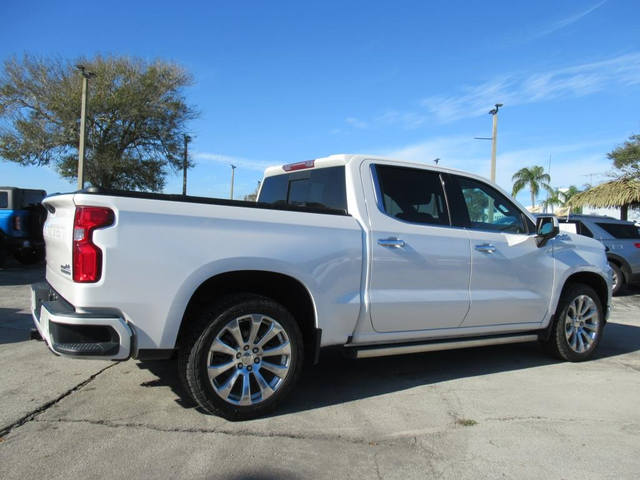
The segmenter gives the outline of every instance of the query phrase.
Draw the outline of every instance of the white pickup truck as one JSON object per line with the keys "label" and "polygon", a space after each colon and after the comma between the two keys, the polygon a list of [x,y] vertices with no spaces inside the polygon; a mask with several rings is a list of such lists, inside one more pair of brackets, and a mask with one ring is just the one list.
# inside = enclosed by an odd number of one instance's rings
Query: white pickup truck
{"label": "white pickup truck", "polygon": [[32,285],[32,311],[37,330],[54,354],[71,357],[115,360],[176,358],[187,390],[205,411],[231,419],[251,419],[275,407],[288,394],[301,370],[303,355],[317,362],[321,347],[341,346],[348,355],[359,358],[539,340],[554,356],[571,361],[587,360],[600,342],[611,304],[611,273],[602,243],[583,236],[559,232],[556,218],[535,219],[497,186],[477,176],[455,170],[362,155],[339,155],[267,169],[257,203],[144,193],[109,192],[94,188],[44,199],[49,214],[44,229],[47,254],[46,283]]}

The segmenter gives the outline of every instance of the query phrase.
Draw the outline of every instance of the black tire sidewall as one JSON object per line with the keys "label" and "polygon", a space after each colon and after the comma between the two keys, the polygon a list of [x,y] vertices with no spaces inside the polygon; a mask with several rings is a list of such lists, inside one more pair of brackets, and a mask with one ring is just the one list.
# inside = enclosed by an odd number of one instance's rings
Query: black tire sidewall
{"label": "black tire sidewall", "polygon": [[[281,305],[269,299],[255,295],[249,295],[219,304],[208,310],[205,314],[207,325],[192,348],[188,364],[188,376],[195,381],[196,385],[191,385],[194,398],[207,411],[231,420],[240,420],[252,418],[262,415],[276,407],[288,394],[300,373],[303,357],[303,343],[301,334],[298,326],[291,314]],[[221,398],[214,389],[209,380],[207,372],[208,359],[210,346],[218,334],[230,321],[248,314],[261,314],[272,318],[282,326],[289,338],[291,349],[290,370],[282,385],[267,399],[255,405],[245,406],[234,405]]]}
{"label": "black tire sidewall", "polygon": [[625,278],[623,273],[619,266],[612,262],[609,262],[609,266],[614,270],[618,278],[618,282],[616,287],[612,289],[612,295],[617,295],[623,287],[625,283]]}
{"label": "black tire sidewall", "polygon": [[[562,294],[558,307],[558,314],[555,323],[552,339],[555,352],[562,359],[573,362],[578,362],[586,360],[592,355],[602,338],[604,323],[603,308],[599,297],[595,291],[589,286],[580,284],[575,284],[569,286]],[[594,303],[598,312],[599,323],[596,338],[590,349],[585,352],[575,352],[571,347],[565,333],[565,319],[572,301],[580,295],[585,295],[590,297]]]}

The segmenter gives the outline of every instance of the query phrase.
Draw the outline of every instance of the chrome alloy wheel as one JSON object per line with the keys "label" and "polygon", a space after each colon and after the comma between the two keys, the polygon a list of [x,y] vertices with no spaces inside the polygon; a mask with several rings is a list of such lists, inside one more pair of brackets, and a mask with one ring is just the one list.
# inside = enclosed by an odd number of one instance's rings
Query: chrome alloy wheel
{"label": "chrome alloy wheel", "polygon": [[235,405],[248,406],[257,404],[267,399],[282,385],[290,370],[291,360],[291,349],[290,340],[285,330],[276,320],[262,314],[251,314],[236,318],[228,323],[217,335],[210,346],[207,365],[208,377],[215,392],[227,402]]}
{"label": "chrome alloy wheel", "polygon": [[571,349],[577,353],[582,353],[588,351],[593,345],[597,337],[600,321],[597,307],[594,301],[588,295],[578,295],[571,303],[567,311],[565,322],[565,335]]}

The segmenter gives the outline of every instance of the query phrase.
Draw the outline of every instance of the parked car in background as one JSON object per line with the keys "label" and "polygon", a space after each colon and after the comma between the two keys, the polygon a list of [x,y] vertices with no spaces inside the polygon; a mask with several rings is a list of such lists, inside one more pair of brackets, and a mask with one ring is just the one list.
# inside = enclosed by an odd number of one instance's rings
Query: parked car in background
{"label": "parked car in background", "polygon": [[609,264],[613,270],[613,295],[616,295],[626,283],[640,283],[640,228],[632,222],[620,220],[608,216],[578,214],[565,217],[559,217],[561,230],[572,231],[581,235],[600,240],[607,248],[606,254]]}
{"label": "parked car in background", "polygon": [[13,254],[17,260],[24,264],[36,263],[44,259],[45,253],[45,246],[43,236],[43,225],[46,218],[46,211],[42,204],[42,200],[46,197],[46,190],[24,189],[13,187],[0,187],[0,267],[8,256]]}

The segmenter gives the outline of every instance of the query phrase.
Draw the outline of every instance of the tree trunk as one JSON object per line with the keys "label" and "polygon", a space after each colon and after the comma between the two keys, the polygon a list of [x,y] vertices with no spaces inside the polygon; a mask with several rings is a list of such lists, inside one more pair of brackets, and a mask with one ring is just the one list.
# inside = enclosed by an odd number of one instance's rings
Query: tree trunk
{"label": "tree trunk", "polygon": [[535,197],[532,189],[531,192],[531,196],[532,208],[535,208]]}
{"label": "tree trunk", "polygon": [[629,205],[627,204],[623,205],[622,205],[620,209],[620,219],[626,221],[628,218],[628,211]]}

